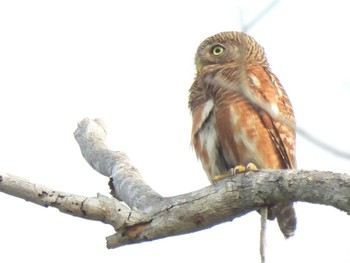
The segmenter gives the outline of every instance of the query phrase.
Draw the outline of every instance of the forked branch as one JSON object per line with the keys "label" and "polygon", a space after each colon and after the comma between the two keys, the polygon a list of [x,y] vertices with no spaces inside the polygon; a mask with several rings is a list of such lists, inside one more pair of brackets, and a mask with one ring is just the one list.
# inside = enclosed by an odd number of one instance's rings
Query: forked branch
{"label": "forked branch", "polygon": [[228,178],[214,185],[189,193],[172,197],[163,197],[154,191],[150,186],[145,183],[135,167],[131,165],[125,154],[109,150],[105,144],[106,131],[102,122],[98,120],[85,119],[78,124],[75,136],[84,157],[91,166],[100,173],[110,177],[110,184],[113,197],[98,196],[89,198],[66,193],[51,189],[31,183],[23,179],[4,173],[0,173],[0,191],[46,207],[56,207],[62,212],[87,219],[100,221],[112,225],[116,233],[107,238],[107,247],[110,248],[192,232],[207,228],[223,222],[230,221],[251,211],[277,203],[291,201],[301,201],[332,206],[350,214],[350,175],[328,172],[293,170],[264,170],[242,174]]}

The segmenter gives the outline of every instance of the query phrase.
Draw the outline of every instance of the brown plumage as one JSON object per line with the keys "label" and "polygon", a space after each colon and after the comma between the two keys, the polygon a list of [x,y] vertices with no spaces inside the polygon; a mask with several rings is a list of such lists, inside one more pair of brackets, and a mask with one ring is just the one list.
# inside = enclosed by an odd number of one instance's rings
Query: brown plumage
{"label": "brown plumage", "polygon": [[[223,32],[208,38],[201,43],[196,54],[196,61],[197,75],[190,90],[189,105],[193,117],[192,136],[192,143],[197,154],[209,179],[213,183],[213,177],[224,173],[238,165],[246,165],[251,162],[259,168],[284,169],[291,169],[296,168],[295,153],[295,122],[292,107],[287,95],[276,76],[271,72],[263,49],[254,39],[244,33],[236,32]],[[269,219],[277,218],[281,230],[286,238],[292,236],[296,228],[296,218],[292,202],[269,208],[268,215]]]}

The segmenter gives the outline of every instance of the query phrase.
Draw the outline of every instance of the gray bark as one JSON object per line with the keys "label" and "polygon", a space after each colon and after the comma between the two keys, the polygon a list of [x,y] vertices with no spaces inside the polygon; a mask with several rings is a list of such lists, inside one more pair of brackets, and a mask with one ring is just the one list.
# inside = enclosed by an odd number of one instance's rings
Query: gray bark
{"label": "gray bark", "polygon": [[257,209],[281,202],[300,201],[333,206],[350,214],[350,175],[329,172],[292,170],[263,170],[255,172],[249,172],[225,179],[214,185],[189,193],[172,197],[163,197],[157,193],[148,185],[144,181],[136,168],[132,166],[124,153],[109,150],[105,144],[106,132],[103,123],[99,120],[85,119],[79,123],[75,133],[75,137],[87,162],[97,171],[106,176],[110,176],[110,184],[114,198],[99,195],[89,198],[61,192],[31,183],[23,179],[4,173],[0,173],[0,191],[46,207],[50,206],[58,208],[62,212],[87,219],[100,221],[112,225],[116,231],[114,235],[107,237],[107,248],[113,248],[130,244],[198,231],[235,218]]}

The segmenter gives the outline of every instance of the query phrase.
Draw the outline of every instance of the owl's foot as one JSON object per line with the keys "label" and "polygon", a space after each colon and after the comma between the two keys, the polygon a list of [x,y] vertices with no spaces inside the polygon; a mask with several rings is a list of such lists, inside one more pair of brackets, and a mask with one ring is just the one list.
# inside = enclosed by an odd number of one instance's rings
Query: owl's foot
{"label": "owl's foot", "polygon": [[213,181],[216,182],[217,182],[224,179],[238,174],[241,173],[249,171],[256,171],[258,170],[257,166],[253,163],[249,162],[247,166],[242,165],[238,165],[233,168],[232,168],[226,173],[222,175],[217,175],[213,177]]}
{"label": "owl's foot", "polygon": [[236,166],[233,168],[231,168],[229,172],[230,176],[232,176],[236,175],[240,173],[251,171],[257,171],[258,169],[256,165],[254,163],[250,162],[247,166],[240,165]]}

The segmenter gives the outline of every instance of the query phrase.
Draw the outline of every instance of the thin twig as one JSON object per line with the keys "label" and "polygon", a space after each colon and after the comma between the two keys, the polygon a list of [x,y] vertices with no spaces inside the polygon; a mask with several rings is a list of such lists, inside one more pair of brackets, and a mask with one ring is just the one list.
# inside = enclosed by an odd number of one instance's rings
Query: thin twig
{"label": "thin twig", "polygon": [[268,209],[269,208],[265,207],[260,210],[261,216],[261,221],[260,238],[260,249],[261,263],[265,263],[265,259],[266,257],[265,253],[266,241],[266,227],[267,219]]}
{"label": "thin twig", "polygon": [[274,6],[280,1],[278,0],[274,0],[276,1],[271,2],[265,9],[256,16],[248,23],[245,25],[244,26],[243,17],[242,13],[244,12],[240,11],[240,20],[242,25],[242,29],[241,31],[246,33],[247,32],[257,23],[265,16],[266,16],[267,13],[271,11]]}
{"label": "thin twig", "polygon": [[350,153],[338,149],[330,145],[325,143],[319,139],[315,138],[314,136],[303,129],[304,128],[297,127],[297,133],[302,136],[313,144],[324,150],[333,154],[339,157],[350,160]]}

